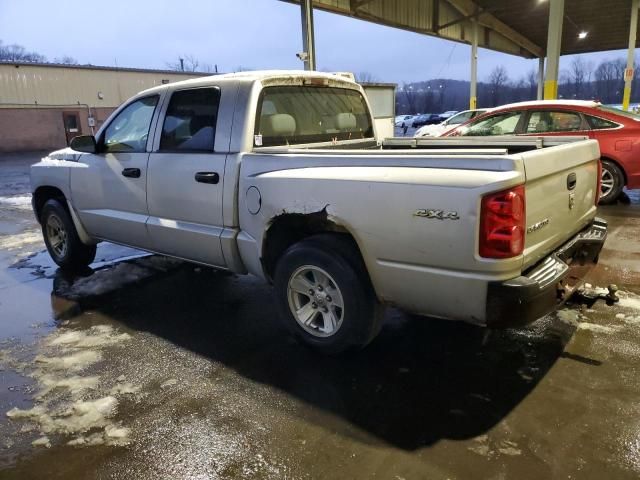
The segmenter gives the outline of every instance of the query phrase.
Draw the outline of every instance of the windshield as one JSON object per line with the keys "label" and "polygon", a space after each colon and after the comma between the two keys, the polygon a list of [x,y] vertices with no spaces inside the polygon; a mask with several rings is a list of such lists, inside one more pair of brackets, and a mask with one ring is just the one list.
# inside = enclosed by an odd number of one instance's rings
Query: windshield
{"label": "windshield", "polygon": [[510,111],[479,119],[468,124],[456,127],[449,135],[476,136],[489,136],[515,134],[522,112],[518,111]]}
{"label": "windshield", "polygon": [[635,113],[623,110],[616,108],[600,105],[596,108],[605,112],[624,117],[634,119],[632,120],[640,121],[640,115]]}
{"label": "windshield", "polygon": [[370,138],[374,136],[372,122],[366,102],[359,91],[341,88],[308,86],[276,86],[264,88],[258,108],[254,139],[254,146],[269,146],[312,143]]}

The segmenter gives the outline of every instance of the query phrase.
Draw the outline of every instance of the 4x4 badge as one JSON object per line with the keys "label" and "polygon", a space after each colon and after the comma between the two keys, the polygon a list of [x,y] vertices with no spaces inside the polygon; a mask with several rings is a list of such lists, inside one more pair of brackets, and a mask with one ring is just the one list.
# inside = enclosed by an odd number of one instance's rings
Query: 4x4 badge
{"label": "4x4 badge", "polygon": [[446,212],[442,210],[426,209],[419,209],[414,212],[413,216],[431,219],[447,220],[445,219],[454,220],[459,220],[460,218],[457,212],[451,211]]}

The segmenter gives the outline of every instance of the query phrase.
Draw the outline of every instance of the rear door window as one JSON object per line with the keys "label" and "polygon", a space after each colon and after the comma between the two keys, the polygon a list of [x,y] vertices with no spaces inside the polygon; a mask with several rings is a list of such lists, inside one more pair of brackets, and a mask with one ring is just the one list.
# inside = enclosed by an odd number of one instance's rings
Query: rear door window
{"label": "rear door window", "polygon": [[197,88],[186,90],[180,90],[173,93],[165,115],[160,142],[160,151],[169,152],[210,152],[214,151],[215,134],[220,93],[218,88]]}
{"label": "rear door window", "polygon": [[276,86],[264,88],[259,104],[255,129],[254,146],[267,146],[364,139],[373,137],[373,126],[367,105],[362,95],[358,90],[330,87],[302,86]]}
{"label": "rear door window", "polygon": [[561,132],[567,132],[584,130],[581,116],[578,112],[562,111],[535,111],[530,114],[526,128],[526,133],[533,134],[538,133]]}

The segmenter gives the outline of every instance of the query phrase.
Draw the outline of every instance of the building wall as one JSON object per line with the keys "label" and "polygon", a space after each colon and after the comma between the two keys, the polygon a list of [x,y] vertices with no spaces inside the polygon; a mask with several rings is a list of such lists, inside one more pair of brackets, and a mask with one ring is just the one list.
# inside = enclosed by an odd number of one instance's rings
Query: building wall
{"label": "building wall", "polygon": [[52,149],[61,147],[66,145],[66,141],[61,112],[47,109],[1,109],[0,114],[0,151],[5,152]]}
{"label": "building wall", "polygon": [[92,134],[89,122],[90,115],[95,119],[94,133],[118,106],[139,91],[166,83],[202,76],[202,74],[128,69],[112,69],[100,67],[15,64],[0,63],[0,152],[59,149],[67,146],[67,141],[63,121],[63,112],[78,112],[81,130],[76,134]]}
{"label": "building wall", "polygon": [[61,105],[84,104],[94,107],[116,107],[135,94],[145,89],[171,82],[202,76],[202,74],[176,72],[97,68],[83,66],[29,65],[0,64],[0,105],[10,103],[32,105],[36,102],[41,105]]}
{"label": "building wall", "polygon": [[[66,136],[63,123],[63,112],[77,112],[80,120],[80,131],[76,134],[92,134],[91,128],[88,123],[88,113],[86,108],[63,107],[65,108],[6,108],[0,109],[0,152],[8,152],[42,150],[51,150],[63,148],[67,145]],[[90,110],[96,121],[95,132],[116,108],[95,108]]]}

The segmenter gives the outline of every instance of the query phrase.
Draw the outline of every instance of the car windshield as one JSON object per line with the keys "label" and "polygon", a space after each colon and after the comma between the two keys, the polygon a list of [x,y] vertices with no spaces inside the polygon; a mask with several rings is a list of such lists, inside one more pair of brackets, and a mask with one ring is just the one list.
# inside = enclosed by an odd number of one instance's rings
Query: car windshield
{"label": "car windshield", "polygon": [[362,139],[374,137],[372,122],[365,100],[359,91],[345,88],[306,86],[276,86],[264,88],[258,108],[254,139],[254,146],[271,146]]}
{"label": "car windshield", "polygon": [[612,107],[605,106],[600,104],[597,108],[605,112],[624,117],[634,119],[632,120],[640,121],[640,115],[632,112],[627,111]]}
{"label": "car windshield", "polygon": [[458,127],[451,132],[452,135],[473,136],[488,136],[514,134],[522,113],[517,111],[515,112],[506,112],[486,117]]}

